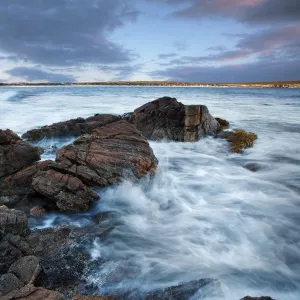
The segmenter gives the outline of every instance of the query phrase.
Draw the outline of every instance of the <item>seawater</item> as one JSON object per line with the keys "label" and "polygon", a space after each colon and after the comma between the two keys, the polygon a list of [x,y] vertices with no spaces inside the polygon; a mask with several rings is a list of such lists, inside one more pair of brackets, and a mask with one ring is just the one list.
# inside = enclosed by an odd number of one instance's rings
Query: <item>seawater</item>
{"label": "seawater", "polygon": [[[88,249],[91,260],[104,259],[107,263],[90,275],[88,280],[96,285],[101,293],[103,276],[125,262],[135,270],[134,277],[123,278],[124,284],[149,290],[203,278],[216,278],[221,282],[225,300],[239,299],[246,295],[268,295],[280,300],[300,300],[300,89],[245,89],[174,87],[115,87],[111,86],[91,87],[71,87],[6,87],[0,89],[0,129],[10,128],[19,134],[33,128],[72,118],[85,117],[98,113],[124,114],[147,102],[166,95],[174,97],[185,104],[206,104],[212,115],[229,120],[231,128],[240,128],[257,133],[258,137],[254,147],[245,151],[243,155],[229,153],[227,141],[207,137],[195,143],[155,142],[150,143],[159,162],[159,168],[154,178],[146,178],[137,183],[125,181],[118,185],[98,191],[102,199],[87,213],[75,215],[50,214],[37,222],[32,222],[33,227],[44,228],[62,224],[84,226],[90,222],[91,216],[100,212],[112,211],[117,221],[105,240],[95,239]],[[53,139],[39,142],[47,149],[42,159],[55,158],[55,150],[73,139],[57,140]],[[255,163],[260,167],[256,173],[243,167],[249,163]]]}

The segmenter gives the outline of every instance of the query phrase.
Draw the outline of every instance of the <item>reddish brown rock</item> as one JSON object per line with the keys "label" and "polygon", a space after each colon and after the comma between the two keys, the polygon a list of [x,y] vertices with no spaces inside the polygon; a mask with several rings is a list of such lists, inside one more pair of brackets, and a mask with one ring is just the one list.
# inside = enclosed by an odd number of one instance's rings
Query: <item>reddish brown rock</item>
{"label": "reddish brown rock", "polygon": [[41,206],[39,206],[37,205],[30,209],[30,214],[35,217],[38,218],[39,218],[45,215],[46,213],[46,209]]}
{"label": "reddish brown rock", "polygon": [[10,130],[0,130],[0,178],[14,173],[26,167],[39,160],[40,160],[41,149],[37,147],[34,147],[28,143],[22,140],[14,133]]}
{"label": "reddish brown rock", "polygon": [[39,171],[33,179],[32,184],[33,188],[37,193],[46,197],[53,200],[61,211],[78,212],[87,210],[90,202],[94,201],[99,199],[99,195],[89,188],[79,179],[75,177],[68,174],[63,174],[51,169],[47,171]]}
{"label": "reddish brown rock", "polygon": [[63,295],[55,291],[48,290],[43,288],[34,287],[33,285],[27,285],[22,288],[17,290],[15,290],[6,295],[1,297],[1,300],[64,300],[65,298]]}
{"label": "reddish brown rock", "polygon": [[0,179],[0,205],[6,205],[10,207],[16,207],[21,201],[25,201],[27,203],[24,205],[28,205],[27,200],[27,196],[35,193],[32,187],[32,180],[34,175],[39,171],[45,170],[52,165],[52,161],[47,160],[42,162],[36,163],[13,174]]}
{"label": "reddish brown rock", "polygon": [[135,127],[124,120],[112,123],[93,131],[92,135],[84,135],[80,137],[73,143],[64,147],[57,152],[56,168],[75,176],[79,178],[86,184],[103,186],[115,184],[123,178],[140,178],[146,174],[154,172],[157,166],[157,161],[149,144]]}
{"label": "reddish brown rock", "polygon": [[213,134],[219,130],[220,124],[210,115],[206,106],[202,105],[184,105],[176,100],[175,98],[164,97],[148,103],[136,109],[133,113],[124,117],[130,122],[136,125],[137,129],[141,131],[146,138],[152,140],[158,140],[165,139],[184,142],[192,142],[197,140],[206,135]]}
{"label": "reddish brown rock", "polygon": [[100,114],[85,119],[81,118],[73,119],[66,121],[55,123],[48,126],[44,126],[40,128],[31,130],[25,133],[22,137],[30,141],[38,140],[44,138],[58,137],[69,136],[73,136],[77,137],[83,134],[90,134],[95,129],[103,126],[110,123],[121,120],[122,117],[108,114]]}

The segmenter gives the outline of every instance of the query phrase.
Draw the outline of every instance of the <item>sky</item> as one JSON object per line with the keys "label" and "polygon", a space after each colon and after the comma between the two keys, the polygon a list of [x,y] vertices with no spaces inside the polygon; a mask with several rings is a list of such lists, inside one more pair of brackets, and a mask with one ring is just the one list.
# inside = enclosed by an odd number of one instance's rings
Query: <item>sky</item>
{"label": "sky", "polygon": [[300,0],[50,0],[0,0],[0,82],[64,82],[142,80],[166,80],[196,82],[232,82],[300,80]]}

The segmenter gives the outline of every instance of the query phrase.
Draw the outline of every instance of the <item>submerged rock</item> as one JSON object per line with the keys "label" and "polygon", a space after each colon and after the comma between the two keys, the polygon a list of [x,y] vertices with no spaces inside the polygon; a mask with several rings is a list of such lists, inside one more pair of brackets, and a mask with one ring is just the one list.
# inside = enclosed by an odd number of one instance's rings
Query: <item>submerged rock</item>
{"label": "submerged rock", "polygon": [[25,167],[29,166],[36,161],[40,160],[40,155],[42,152],[40,148],[34,147],[20,138],[14,133],[8,129],[6,130],[0,130],[0,178],[5,176],[10,175],[20,170]]}
{"label": "submerged rock", "polygon": [[225,139],[231,144],[231,148],[230,148],[233,153],[242,153],[244,150],[253,146],[254,142],[257,138],[256,134],[251,132],[247,132],[241,129],[235,129],[232,131],[228,131],[224,132],[219,136],[223,139]]}
{"label": "submerged rock", "polygon": [[184,105],[176,100],[175,98],[163,97],[148,103],[138,108],[132,113],[124,117],[128,120],[128,121],[136,125],[137,129],[141,131],[146,138],[152,140],[158,140],[165,139],[184,142],[191,142],[196,141],[203,136],[216,133],[220,127],[219,123],[210,115],[206,106],[202,105]]}
{"label": "submerged rock", "polygon": [[242,300],[275,300],[272,298],[267,296],[259,297],[253,297],[247,296],[241,299]]}
{"label": "submerged rock", "polygon": [[68,136],[73,136],[77,137],[83,134],[90,134],[95,129],[103,126],[110,123],[121,120],[121,117],[119,116],[107,114],[99,114],[85,119],[83,118],[72,119],[67,121],[60,122],[52,124],[53,125],[44,126],[40,128],[27,131],[22,137],[30,141],[36,141],[45,138],[59,137]]}
{"label": "submerged rock", "polygon": [[115,184],[123,178],[140,178],[149,173],[153,173],[157,166],[157,161],[149,144],[133,125],[124,120],[112,123],[93,131],[92,135],[84,135],[80,137],[73,143],[64,147],[57,152],[56,163],[56,169],[69,174],[78,178],[88,185],[96,185],[103,186]]}

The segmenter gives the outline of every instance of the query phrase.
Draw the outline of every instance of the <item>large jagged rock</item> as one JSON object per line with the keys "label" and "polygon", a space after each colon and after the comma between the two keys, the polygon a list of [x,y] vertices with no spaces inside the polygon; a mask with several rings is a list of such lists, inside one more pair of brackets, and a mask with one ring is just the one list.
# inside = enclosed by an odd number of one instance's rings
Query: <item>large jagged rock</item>
{"label": "large jagged rock", "polygon": [[125,115],[125,119],[136,125],[137,129],[141,131],[146,138],[152,140],[158,140],[165,139],[184,142],[191,142],[199,140],[203,136],[216,133],[220,128],[220,124],[210,115],[206,106],[202,105],[184,105],[176,100],[175,98],[163,97],[148,103],[138,108],[132,113],[128,115]]}
{"label": "large jagged rock", "polygon": [[121,120],[121,117],[119,116],[107,114],[99,114],[85,119],[83,118],[71,119],[71,120],[55,123],[48,126],[44,126],[40,128],[27,131],[22,137],[30,141],[34,141],[39,140],[45,138],[58,137],[69,136],[73,136],[77,137],[83,134],[90,134],[95,129],[103,126],[110,123]]}
{"label": "large jagged rock", "polygon": [[140,178],[148,173],[153,173],[157,166],[157,161],[149,144],[136,128],[131,124],[124,120],[112,123],[93,131],[92,135],[84,135],[80,137],[73,143],[64,147],[57,152],[56,163],[56,169],[75,176],[87,184],[103,186],[115,184],[123,178]]}
{"label": "large jagged rock", "polygon": [[96,192],[87,187],[81,180],[71,175],[58,172],[52,169],[45,171],[39,171],[34,177],[32,183],[33,188],[37,193],[46,197],[53,200],[61,211],[77,212],[82,211],[86,211],[90,203],[94,201],[100,199]]}
{"label": "large jagged rock", "polygon": [[41,149],[37,147],[34,147],[21,139],[14,133],[8,129],[6,130],[0,130],[0,178],[5,176],[10,175],[20,170],[25,167],[29,166],[33,163],[40,160]]}
{"label": "large jagged rock", "polygon": [[32,185],[32,180],[35,174],[39,171],[45,170],[52,165],[52,161],[49,160],[36,163],[13,174],[0,179],[0,205],[5,205],[11,208],[21,208],[26,211],[27,208],[28,212],[31,208],[28,202],[28,196],[35,194]]}

